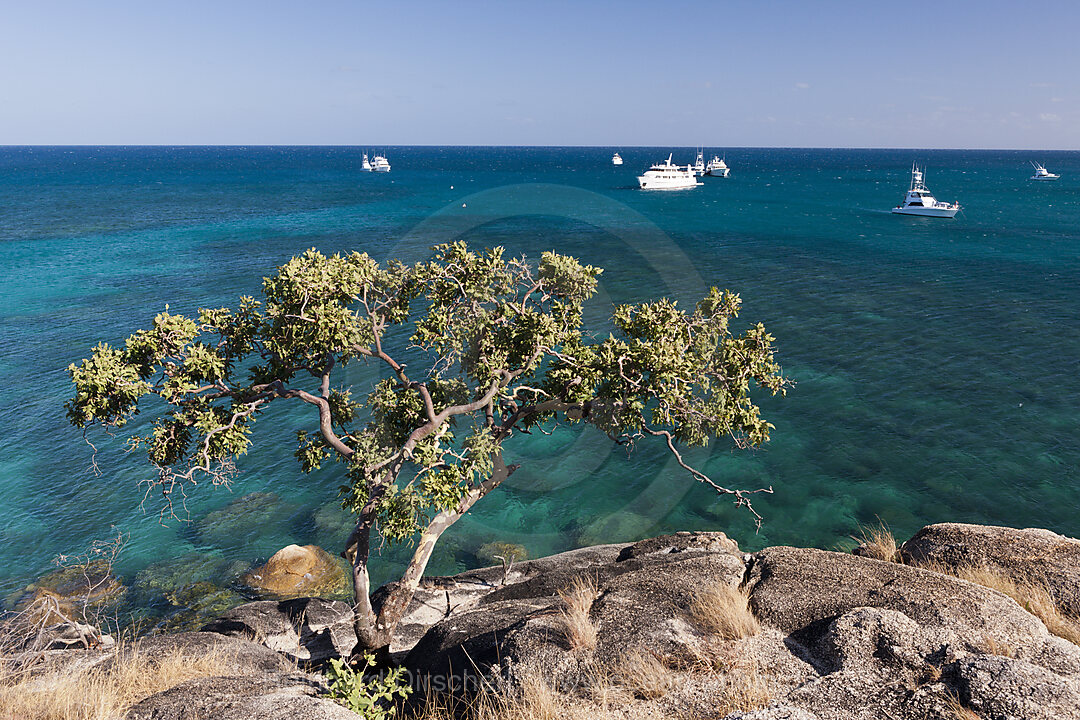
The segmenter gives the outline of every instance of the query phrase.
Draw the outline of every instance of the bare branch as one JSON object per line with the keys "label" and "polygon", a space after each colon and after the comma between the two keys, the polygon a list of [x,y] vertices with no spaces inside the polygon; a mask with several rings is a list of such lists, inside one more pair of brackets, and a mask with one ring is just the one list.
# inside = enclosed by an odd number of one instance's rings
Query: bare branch
{"label": "bare branch", "polygon": [[680,466],[692,474],[695,479],[711,487],[719,494],[734,495],[736,507],[745,507],[754,515],[756,524],[759,529],[763,518],[754,508],[748,495],[760,493],[772,494],[773,490],[771,486],[754,490],[730,489],[719,485],[706,475],[687,464],[674,444],[673,434],[666,430],[656,430],[649,427],[642,417],[642,430],[647,434],[659,437],[664,437],[668,448]]}

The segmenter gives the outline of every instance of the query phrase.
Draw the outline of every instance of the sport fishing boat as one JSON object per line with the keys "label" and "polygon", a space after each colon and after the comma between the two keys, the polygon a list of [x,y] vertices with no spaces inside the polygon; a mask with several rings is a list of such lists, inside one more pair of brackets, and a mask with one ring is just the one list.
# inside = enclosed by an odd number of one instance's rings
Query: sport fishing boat
{"label": "sport fishing boat", "polygon": [[1032,162],[1032,164],[1035,170],[1034,174],[1030,177],[1031,180],[1042,181],[1051,181],[1060,179],[1060,175],[1049,172],[1045,167],[1038,163]]}
{"label": "sport fishing boat", "polygon": [[370,172],[372,171],[372,166],[369,161],[368,154],[364,152],[362,159],[361,171]]}
{"label": "sport fishing boat", "polygon": [[385,157],[381,155],[376,155],[372,160],[372,170],[375,172],[390,172],[391,166]]}
{"label": "sport fishing boat", "polygon": [[695,175],[700,176],[705,174],[706,170],[706,165],[703,154],[703,150],[699,148],[696,159],[692,169]]}
{"label": "sport fishing boat", "polygon": [[934,198],[924,183],[923,173],[917,166],[913,164],[911,182],[910,187],[902,204],[893,208],[891,213],[919,216],[953,218],[961,208],[957,202],[951,204],[939,201]]}
{"label": "sport fishing boat", "polygon": [[730,170],[723,159],[718,156],[715,156],[706,166],[705,174],[712,177],[728,178]]}
{"label": "sport fishing boat", "polygon": [[618,166],[623,164],[623,160],[618,152],[615,152],[612,158],[612,164]]}
{"label": "sport fishing boat", "polygon": [[702,183],[697,182],[692,166],[683,166],[672,164],[672,155],[670,154],[666,162],[655,164],[637,178],[641,189],[681,189],[694,187]]}

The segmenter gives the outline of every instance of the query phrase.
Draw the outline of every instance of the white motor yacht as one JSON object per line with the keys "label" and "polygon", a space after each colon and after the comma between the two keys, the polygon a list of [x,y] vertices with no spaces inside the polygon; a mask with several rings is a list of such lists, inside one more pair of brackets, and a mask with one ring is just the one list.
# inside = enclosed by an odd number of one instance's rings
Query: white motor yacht
{"label": "white motor yacht", "polygon": [[692,166],[680,166],[671,163],[672,155],[670,154],[666,162],[652,165],[643,175],[638,177],[639,184],[641,189],[681,189],[694,187],[702,183],[697,182]]}
{"label": "white motor yacht", "polygon": [[714,157],[706,166],[705,174],[714,177],[728,178],[730,170],[726,164],[725,160],[715,155]]}
{"label": "white motor yacht", "polygon": [[699,148],[697,155],[696,160],[692,168],[695,175],[700,176],[705,174],[706,170],[706,164],[704,160],[703,150]]}
{"label": "white motor yacht", "polygon": [[911,182],[910,187],[902,204],[893,208],[892,212],[898,214],[913,215],[931,217],[953,218],[960,209],[959,203],[950,204],[936,200],[925,185],[922,172],[917,166],[913,164]]}
{"label": "white motor yacht", "polygon": [[618,166],[623,164],[623,160],[618,152],[615,152],[612,158],[612,165]]}
{"label": "white motor yacht", "polygon": [[362,157],[362,161],[361,170],[367,172],[372,171],[372,166],[369,161],[368,154],[364,153]]}
{"label": "white motor yacht", "polygon": [[1051,181],[1060,179],[1060,175],[1049,172],[1045,167],[1038,163],[1032,162],[1032,164],[1035,170],[1034,174],[1030,177],[1031,180],[1044,181]]}
{"label": "white motor yacht", "polygon": [[391,166],[385,157],[381,155],[376,155],[372,160],[372,170],[375,172],[390,172]]}

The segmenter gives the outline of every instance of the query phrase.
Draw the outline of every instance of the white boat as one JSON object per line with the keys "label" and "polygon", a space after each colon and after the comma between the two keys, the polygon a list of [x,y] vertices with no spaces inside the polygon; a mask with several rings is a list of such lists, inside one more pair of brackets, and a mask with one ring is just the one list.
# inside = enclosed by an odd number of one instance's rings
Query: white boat
{"label": "white boat", "polygon": [[1033,175],[1030,179],[1040,181],[1051,181],[1060,179],[1060,175],[1049,172],[1045,167],[1038,163],[1032,162],[1035,171]]}
{"label": "white boat", "polygon": [[612,164],[618,166],[623,164],[623,160],[618,152],[615,152],[612,158]]}
{"label": "white boat", "polygon": [[703,150],[699,149],[695,162],[692,168],[695,175],[700,176],[705,174],[706,170],[706,165],[703,154]]}
{"label": "white boat", "polygon": [[372,166],[369,161],[368,154],[364,153],[362,157],[362,161],[361,170],[367,172],[372,171]]}
{"label": "white boat", "polygon": [[714,177],[728,178],[730,170],[723,159],[718,156],[715,156],[706,166],[705,174]]}
{"label": "white boat", "polygon": [[702,183],[697,182],[692,166],[683,166],[672,164],[672,157],[670,153],[667,162],[655,164],[637,178],[641,189],[681,189],[694,187]]}
{"label": "white boat", "polygon": [[902,204],[893,208],[891,213],[919,216],[953,218],[961,208],[957,202],[951,204],[939,201],[934,198],[924,183],[923,173],[917,166],[913,164],[911,182],[910,187]]}
{"label": "white boat", "polygon": [[390,172],[391,166],[385,157],[381,155],[375,155],[371,162],[371,169],[375,172]]}

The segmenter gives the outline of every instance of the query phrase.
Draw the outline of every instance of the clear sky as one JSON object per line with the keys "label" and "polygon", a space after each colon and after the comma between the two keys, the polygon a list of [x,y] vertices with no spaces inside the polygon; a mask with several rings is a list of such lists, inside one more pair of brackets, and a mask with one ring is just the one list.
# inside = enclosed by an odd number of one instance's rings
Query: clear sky
{"label": "clear sky", "polygon": [[650,146],[654,145],[1077,149],[1080,145],[1080,6],[1077,0],[886,2],[875,0],[787,1],[470,2],[248,1],[32,1],[6,3],[0,18],[0,144],[334,144],[375,146],[421,144]]}

